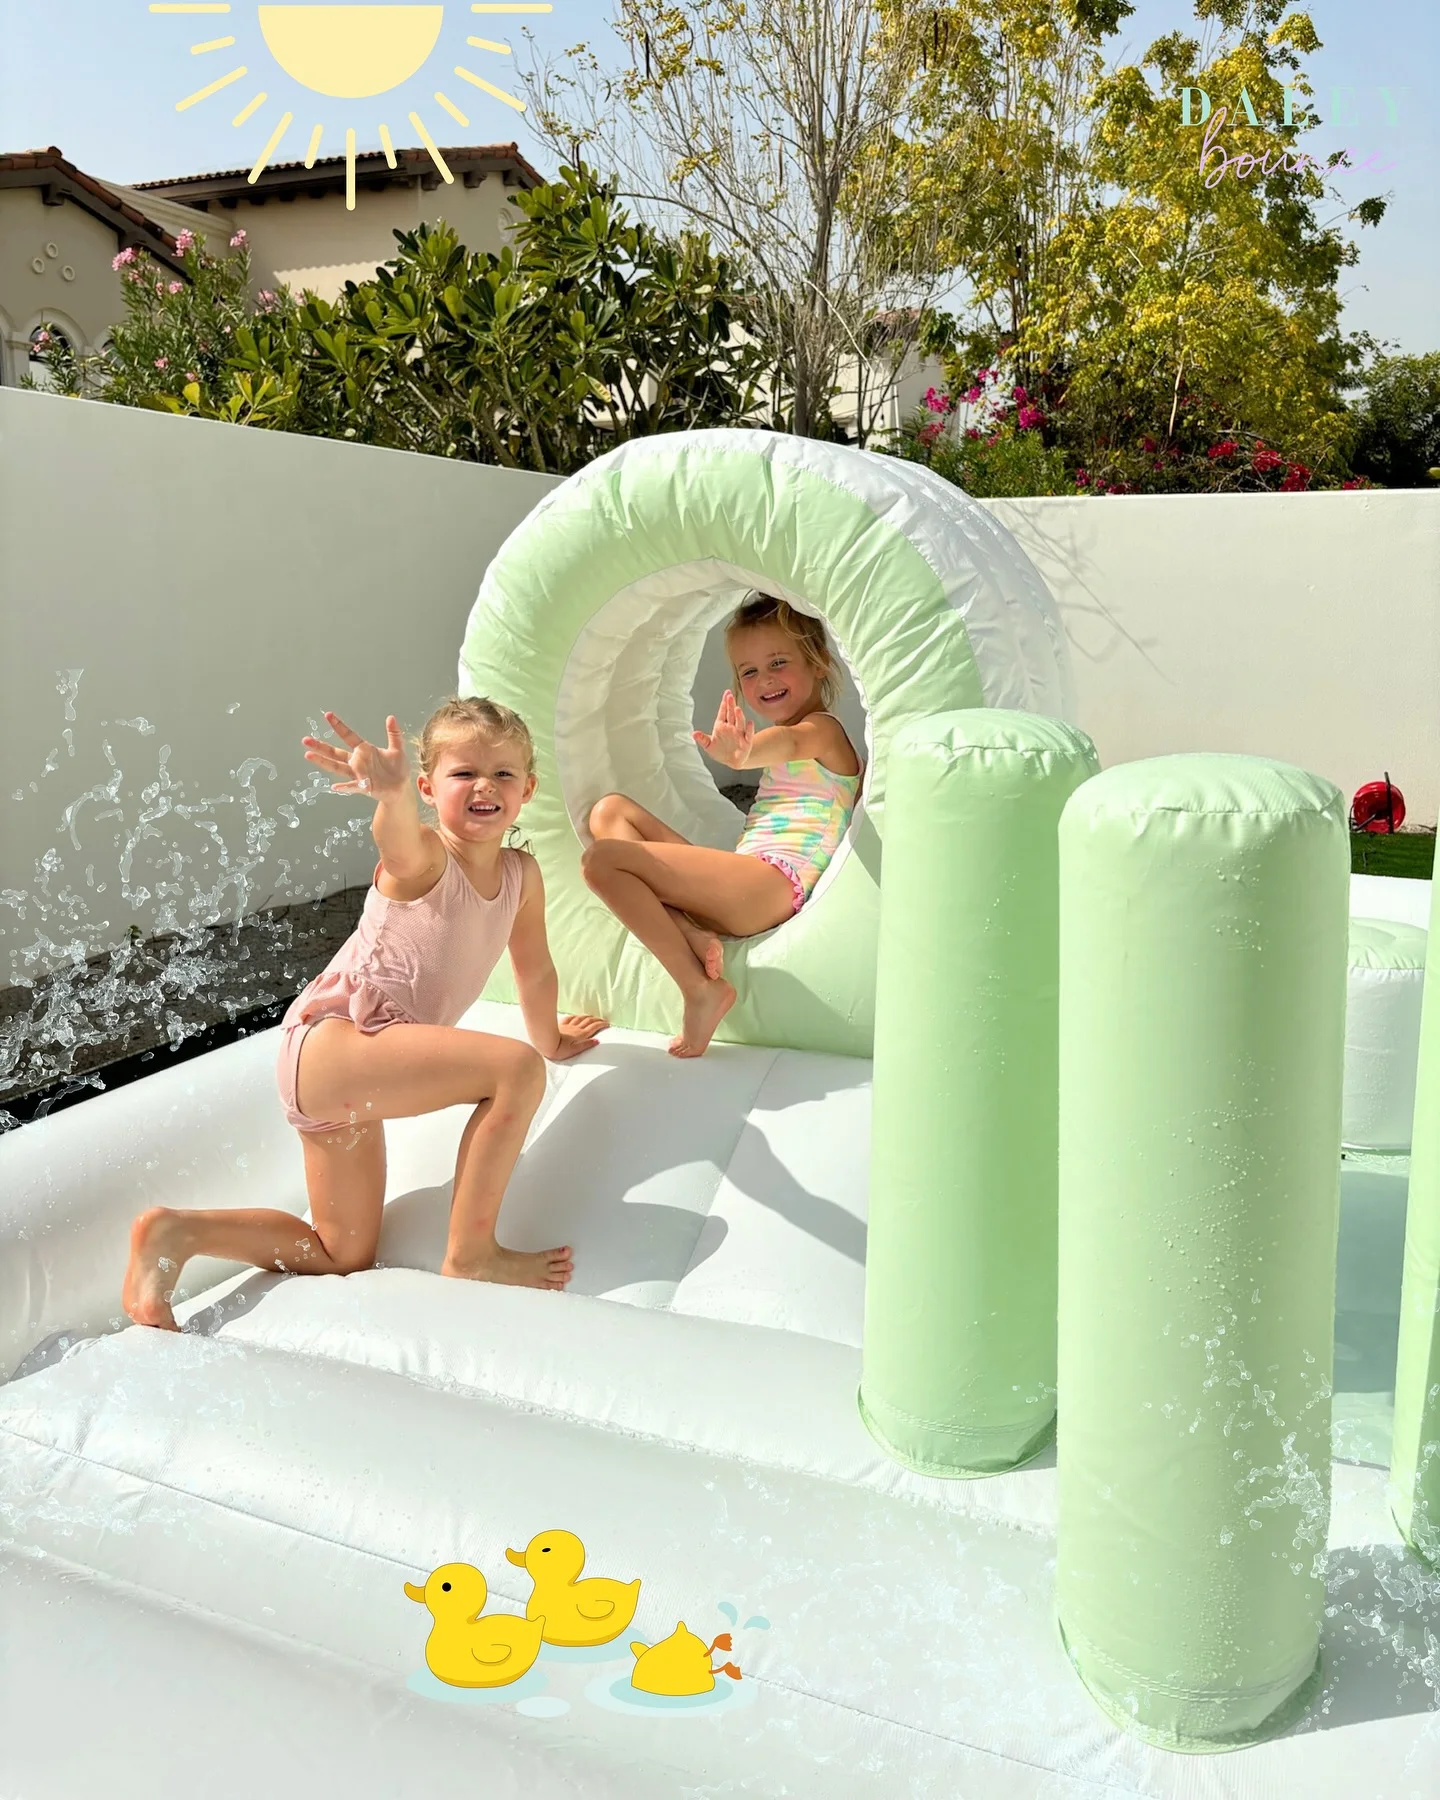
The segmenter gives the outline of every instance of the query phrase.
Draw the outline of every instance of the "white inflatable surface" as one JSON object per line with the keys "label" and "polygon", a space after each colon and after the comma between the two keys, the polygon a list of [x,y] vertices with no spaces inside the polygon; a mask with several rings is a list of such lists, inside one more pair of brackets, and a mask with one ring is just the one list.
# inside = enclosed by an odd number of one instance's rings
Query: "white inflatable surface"
{"label": "white inflatable surface", "polygon": [[[162,1783],[198,1784],[206,1795],[507,1796],[645,1800],[718,1795],[1094,1800],[1115,1796],[1433,1800],[1440,1768],[1440,1584],[1401,1549],[1383,1500],[1405,1182],[1394,1174],[1346,1168],[1337,1320],[1336,1443],[1323,1692],[1288,1737],[1224,1757],[1173,1757],[1128,1739],[1099,1715],[1068,1666],[1052,1623],[1054,1461],[988,1481],[942,1483],[903,1471],[881,1454],[857,1418],[870,1066],[852,1059],[718,1044],[698,1063],[675,1063],[659,1039],[618,1031],[582,1062],[557,1069],[501,1216],[508,1242],[573,1242],[577,1279],[563,1297],[439,1278],[452,1158],[466,1109],[391,1125],[391,1195],[377,1270],[339,1280],[195,1269],[185,1334],[114,1330],[128,1223],[143,1204],[302,1206],[300,1150],[273,1097],[273,1032],[147,1078],[0,1139],[0,1316],[17,1376],[0,1393],[0,1794],[32,1800],[151,1796]],[[556,1526],[583,1538],[588,1572],[643,1580],[636,1622],[601,1654],[549,1650],[516,1688],[459,1693],[424,1670],[425,1615],[402,1592],[444,1560],[473,1561],[489,1579],[492,1609],[520,1611],[530,1583],[503,1553]],[[682,1619],[707,1640],[728,1630],[743,1677],[697,1708],[647,1708],[624,1698],[631,1636],[653,1643]],[[519,1035],[515,1010],[482,1004],[469,1023]]]}
{"label": "white inflatable surface", "polygon": [[1427,930],[1404,922],[1352,919],[1347,986],[1342,1144],[1351,1147],[1396,1153],[1409,1151],[1414,1117],[1427,940]]}

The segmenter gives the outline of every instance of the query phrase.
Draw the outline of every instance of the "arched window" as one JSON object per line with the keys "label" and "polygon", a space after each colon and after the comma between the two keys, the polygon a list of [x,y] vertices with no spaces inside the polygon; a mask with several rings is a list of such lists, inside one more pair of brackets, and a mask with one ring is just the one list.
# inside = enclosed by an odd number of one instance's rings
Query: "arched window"
{"label": "arched window", "polygon": [[69,348],[70,336],[60,327],[52,323],[44,322],[35,326],[29,334],[28,372],[38,382],[43,384],[49,381],[49,370],[43,359],[44,350],[57,341]]}

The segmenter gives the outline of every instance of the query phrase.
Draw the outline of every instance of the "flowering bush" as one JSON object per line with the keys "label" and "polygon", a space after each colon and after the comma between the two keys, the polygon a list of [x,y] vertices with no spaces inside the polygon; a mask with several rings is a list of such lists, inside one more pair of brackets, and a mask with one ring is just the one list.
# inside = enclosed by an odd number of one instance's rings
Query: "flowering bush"
{"label": "flowering bush", "polygon": [[[174,240],[184,268],[183,278],[157,264],[147,251],[129,245],[116,254],[111,265],[120,276],[125,318],[112,332],[110,352],[83,358],[58,341],[44,347],[51,388],[65,393],[164,410],[193,410],[224,417],[234,391],[232,364],[256,312],[249,293],[250,262],[244,230],[235,232],[230,241],[233,254],[216,258],[205,252],[196,233],[184,228]],[[287,294],[272,294],[260,311],[277,319],[294,315],[295,305]]]}
{"label": "flowering bush", "polygon": [[[1000,370],[984,366],[943,392],[931,386],[923,397],[922,409],[886,448],[892,453],[925,463],[969,493],[981,497],[1070,492],[1060,451],[1045,443],[1046,414],[1025,386],[1005,387]],[[946,432],[952,420],[959,426],[958,432]]]}
{"label": "flowering bush", "polygon": [[1195,395],[1181,394],[1164,432],[1140,433],[1127,444],[1112,444],[1104,440],[1070,448],[1065,440],[1074,429],[1064,410],[1064,388],[1046,375],[1007,386],[1001,369],[954,367],[949,390],[928,389],[922,409],[893,447],[900,454],[925,462],[973,495],[1066,493],[1079,495],[1118,496],[1147,493],[1249,491],[1295,493],[1323,486],[1352,490],[1366,484],[1341,472],[1318,480],[1311,465],[1235,430],[1233,421],[1208,417]]}

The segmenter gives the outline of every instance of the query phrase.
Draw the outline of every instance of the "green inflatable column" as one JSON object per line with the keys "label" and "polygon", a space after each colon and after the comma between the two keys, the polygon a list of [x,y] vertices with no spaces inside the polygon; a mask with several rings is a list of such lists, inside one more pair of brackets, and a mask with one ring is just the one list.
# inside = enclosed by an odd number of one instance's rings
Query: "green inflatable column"
{"label": "green inflatable column", "polygon": [[1317,1666],[1330,1490],[1330,1416],[1348,919],[1349,848],[1343,799],[1330,783],[1293,767],[1249,757],[1188,755],[1117,766],[1078,791],[1061,820],[1060,1181],[1057,1592],[1061,1631],[1080,1677],[1108,1716],[1168,1750],[1210,1752],[1273,1734],[1301,1706]]}
{"label": "green inflatable column", "polygon": [[860,1411],[869,1430],[893,1458],[928,1475],[969,1476],[1000,1472],[1028,1459],[1049,1438],[1054,1417],[1058,950],[1057,825],[1064,802],[1098,767],[1091,741],[1069,725],[1028,713],[977,709],[922,718],[902,728],[891,746],[877,960],[871,1174]]}
{"label": "green inflatable column", "polygon": [[1440,1568],[1440,867],[1437,863],[1433,885],[1411,1154],[1395,1396],[1390,1500],[1396,1523],[1407,1543],[1429,1563]]}

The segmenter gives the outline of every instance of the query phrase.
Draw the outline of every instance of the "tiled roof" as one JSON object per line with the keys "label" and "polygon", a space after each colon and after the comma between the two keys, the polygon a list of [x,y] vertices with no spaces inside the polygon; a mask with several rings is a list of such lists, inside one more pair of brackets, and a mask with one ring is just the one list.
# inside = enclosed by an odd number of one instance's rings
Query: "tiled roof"
{"label": "tiled roof", "polygon": [[100,219],[151,248],[160,250],[167,260],[179,261],[175,239],[165,228],[68,161],[56,146],[22,152],[0,153],[0,186],[45,185],[47,179],[58,187],[71,189],[73,197]]}
{"label": "tiled roof", "polygon": [[[439,146],[440,152],[448,165],[461,167],[480,161],[510,163],[532,184],[539,185],[545,178],[520,154],[516,142],[487,145]],[[423,169],[433,169],[429,151],[419,147],[395,147],[396,167],[392,172],[382,149],[357,152],[355,160],[357,172],[368,179],[391,172],[397,179],[408,179]],[[171,190],[197,183],[236,182],[250,188],[250,168],[206,172],[133,184],[137,190]],[[272,173],[303,171],[312,178],[333,179],[344,174],[347,159],[343,154],[318,158],[310,166],[302,159],[269,163],[259,180]]]}

